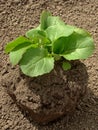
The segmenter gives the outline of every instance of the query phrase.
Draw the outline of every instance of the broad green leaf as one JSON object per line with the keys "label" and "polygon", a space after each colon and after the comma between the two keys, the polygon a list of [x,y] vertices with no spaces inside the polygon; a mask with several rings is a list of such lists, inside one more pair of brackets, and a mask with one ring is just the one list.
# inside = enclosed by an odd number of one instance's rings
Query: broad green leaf
{"label": "broad green leaf", "polygon": [[49,73],[54,67],[54,58],[52,57],[47,57],[47,53],[45,49],[35,48],[29,48],[23,56],[22,60],[20,62],[20,66],[23,73],[29,76],[34,77],[45,74],[45,73]]}
{"label": "broad green leaf", "polygon": [[54,42],[53,47],[53,49],[54,53],[58,54],[62,54],[60,55],[62,56],[66,59],[70,60],[81,59],[85,59],[91,55],[93,53],[94,49],[94,43],[92,38],[88,33],[81,29],[76,29],[73,34],[72,34],[68,37],[63,37]]}
{"label": "broad green leaf", "polygon": [[62,66],[64,70],[70,70],[71,68],[71,64],[70,63],[66,61],[67,62],[63,62]]}
{"label": "broad green leaf", "polygon": [[47,27],[47,19],[50,15],[51,17],[51,13],[47,11],[43,11],[41,15],[40,20],[41,28],[40,26],[41,30],[45,30]]}
{"label": "broad green leaf", "polygon": [[56,24],[58,25],[51,26],[46,29],[46,31],[48,38],[52,41],[54,41],[61,37],[67,37],[72,34],[75,28],[76,27],[68,25],[64,25]]}
{"label": "broad green leaf", "polygon": [[14,65],[18,64],[20,60],[21,60],[23,55],[26,51],[26,50],[32,46],[32,44],[27,44],[29,45],[25,44],[20,44],[22,45],[19,45],[11,51],[9,55],[10,59],[10,63],[11,61],[12,65]]}
{"label": "broad green leaf", "polygon": [[8,53],[10,52],[17,46],[24,43],[25,44],[31,43],[29,44],[33,43],[32,42],[26,38],[22,36],[19,37],[12,41],[7,44],[5,48],[5,52]]}

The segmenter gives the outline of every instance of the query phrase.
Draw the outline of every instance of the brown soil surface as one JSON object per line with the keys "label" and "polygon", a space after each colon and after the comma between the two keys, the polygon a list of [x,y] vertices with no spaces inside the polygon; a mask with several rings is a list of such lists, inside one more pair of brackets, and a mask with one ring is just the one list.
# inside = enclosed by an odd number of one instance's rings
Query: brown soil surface
{"label": "brown soil surface", "polygon": [[[49,0],[5,0],[0,0],[0,129],[3,130],[97,130],[98,128],[98,43],[98,0],[59,0],[53,0],[55,1]],[[21,80],[17,78],[18,73],[16,73],[16,69],[18,69],[18,67],[14,68],[15,67],[10,67],[9,62],[8,56],[4,53],[3,49],[5,44],[20,35],[23,35],[29,29],[36,26],[38,24],[41,11],[45,9],[49,9],[54,15],[59,15],[66,23],[87,29],[93,35],[95,42],[95,44],[96,48],[94,53],[91,57],[84,61],[82,61],[86,66],[88,74],[88,91],[86,95],[81,102],[77,107],[75,113],[72,114],[74,115],[69,116],[65,116],[61,118],[61,119],[44,126],[39,125],[35,123],[30,119],[26,118],[28,117],[22,113],[21,112],[17,106],[6,92],[6,88],[4,86],[5,84],[2,84],[2,79],[5,79],[5,75],[7,75],[7,71],[11,69],[13,76],[15,75],[16,79],[8,76],[6,80],[6,84],[9,85],[12,85],[13,89],[15,87],[7,81],[17,82],[17,83]]]}

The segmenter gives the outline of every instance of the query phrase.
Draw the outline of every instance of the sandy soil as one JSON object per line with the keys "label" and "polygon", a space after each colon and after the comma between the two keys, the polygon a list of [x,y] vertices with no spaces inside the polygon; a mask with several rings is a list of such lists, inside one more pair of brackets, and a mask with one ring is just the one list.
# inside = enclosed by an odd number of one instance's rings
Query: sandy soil
{"label": "sandy soil", "polygon": [[[23,115],[7,93],[5,87],[1,86],[1,82],[0,85],[0,130],[98,130],[98,59],[98,6],[98,0],[53,0],[55,1],[49,0],[0,0],[0,83],[2,78],[6,71],[4,68],[5,62],[9,60],[7,55],[3,53],[4,46],[5,44],[20,35],[24,35],[26,31],[37,25],[39,21],[39,17],[42,10],[47,9],[51,11],[54,15],[59,15],[66,23],[87,29],[93,36],[95,42],[95,46],[96,48],[94,53],[91,57],[84,61],[83,62],[86,66],[89,77],[88,84],[88,91],[82,102],[77,106],[75,113],[74,112],[72,116],[65,116],[58,120],[48,124],[49,125],[42,126],[35,123],[31,120],[28,120],[26,116]],[[14,67],[13,70],[14,72]]]}

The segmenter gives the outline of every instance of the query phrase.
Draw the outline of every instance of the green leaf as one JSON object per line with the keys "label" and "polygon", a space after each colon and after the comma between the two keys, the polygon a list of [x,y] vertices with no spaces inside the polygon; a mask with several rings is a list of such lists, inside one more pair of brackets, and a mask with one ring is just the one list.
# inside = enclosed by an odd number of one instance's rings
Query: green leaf
{"label": "green leaf", "polygon": [[24,44],[33,43],[31,41],[26,38],[22,36],[19,37],[12,41],[8,43],[5,47],[5,52],[8,53],[10,52],[17,46],[24,43]]}
{"label": "green leaf", "polygon": [[20,62],[20,66],[22,70],[23,73],[29,76],[34,77],[45,74],[46,73],[48,73],[53,69],[54,65],[54,58],[52,57],[47,57],[47,51],[45,49],[35,48],[29,48],[25,54],[23,56],[22,60]]}
{"label": "green leaf", "polygon": [[25,44],[20,44],[22,45],[19,45],[11,51],[9,55],[10,59],[10,63],[11,61],[12,65],[14,65],[18,64],[20,60],[21,60],[23,55],[26,51],[26,50],[32,46],[32,44],[27,44],[29,45]]}
{"label": "green leaf", "polygon": [[47,11],[43,11],[41,15],[40,20],[41,28],[40,26],[41,30],[45,30],[47,27],[47,19],[50,15],[51,17],[51,13]]}
{"label": "green leaf", "polygon": [[67,62],[63,62],[62,67],[64,70],[70,70],[71,68],[71,64],[70,63],[66,61]]}
{"label": "green leaf", "polygon": [[75,29],[74,33],[68,37],[63,37],[54,42],[53,47],[53,49],[54,53],[58,54],[62,54],[60,55],[63,56],[65,59],[70,60],[81,59],[85,59],[91,55],[93,53],[94,49],[94,45],[93,38],[89,35],[90,34],[81,29]]}
{"label": "green leaf", "polygon": [[46,37],[46,33],[43,31],[36,29],[32,29],[30,30],[26,33],[26,37],[28,37],[30,39],[34,40],[36,37],[36,39]]}
{"label": "green leaf", "polygon": [[76,27],[68,25],[64,25],[56,24],[58,25],[51,26],[46,29],[46,31],[48,38],[52,41],[54,41],[61,37],[67,37],[72,34],[75,28]]}

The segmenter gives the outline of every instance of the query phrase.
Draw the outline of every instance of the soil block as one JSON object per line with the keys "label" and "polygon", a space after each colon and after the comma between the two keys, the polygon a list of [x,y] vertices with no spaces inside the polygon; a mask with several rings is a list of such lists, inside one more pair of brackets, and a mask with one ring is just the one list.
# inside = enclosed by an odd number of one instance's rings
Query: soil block
{"label": "soil block", "polygon": [[88,76],[85,65],[79,61],[75,61],[71,63],[73,65],[72,66],[71,70],[65,71],[61,68],[61,64],[56,64],[53,71],[52,71],[48,74],[47,74],[34,78],[33,78],[23,75],[18,66],[12,67],[8,64],[7,66],[6,73],[3,77],[2,81],[2,85],[6,87],[8,93],[20,109],[22,111],[25,113],[29,114],[29,115],[35,122],[44,124],[54,120],[61,117],[61,116],[66,115],[73,113],[76,107],[80,100],[86,92],[87,83],[88,79]]}

